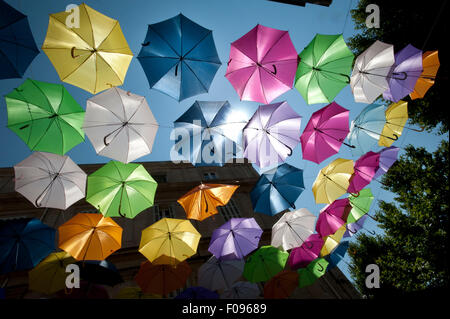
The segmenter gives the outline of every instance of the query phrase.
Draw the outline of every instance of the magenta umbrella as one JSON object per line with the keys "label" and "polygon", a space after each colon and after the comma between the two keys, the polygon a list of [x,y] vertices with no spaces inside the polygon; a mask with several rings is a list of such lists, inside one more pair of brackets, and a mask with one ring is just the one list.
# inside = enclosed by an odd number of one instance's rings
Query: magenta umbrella
{"label": "magenta umbrella", "polygon": [[355,162],[354,167],[354,172],[350,179],[350,183],[348,189],[348,193],[357,193],[361,190],[371,182],[375,174],[379,168],[379,164],[380,154],[370,151],[363,155]]}
{"label": "magenta umbrella", "polygon": [[322,238],[329,235],[334,234],[341,226],[345,224],[348,216],[348,214],[351,209],[350,203],[348,198],[336,200],[322,209],[316,223],[316,231]]}
{"label": "magenta umbrella", "polygon": [[301,246],[293,249],[290,253],[288,260],[289,267],[293,270],[306,267],[313,260],[318,258],[324,242],[319,234],[312,234],[305,240]]}
{"label": "magenta umbrella", "polygon": [[303,158],[312,162],[319,163],[338,152],[342,144],[351,147],[355,147],[343,142],[349,132],[349,112],[350,111],[333,102],[332,103],[313,113],[300,138],[302,147]]}
{"label": "magenta umbrella", "polygon": [[296,50],[287,31],[284,31],[263,26],[258,24],[249,32],[231,44],[230,53],[227,70],[225,75],[237,92],[241,100],[260,102],[266,104],[270,102],[293,87],[294,80],[298,62]]}

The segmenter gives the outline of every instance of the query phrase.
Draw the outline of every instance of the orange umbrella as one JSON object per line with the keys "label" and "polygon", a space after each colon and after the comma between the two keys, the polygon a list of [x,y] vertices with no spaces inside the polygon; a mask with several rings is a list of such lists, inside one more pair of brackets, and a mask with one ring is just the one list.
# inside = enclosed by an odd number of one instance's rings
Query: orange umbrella
{"label": "orange umbrella", "polygon": [[152,293],[167,296],[167,294],[177,289],[183,288],[185,285],[187,280],[191,273],[191,269],[186,261],[179,263],[175,266],[169,265],[155,265],[148,261],[144,261],[141,265],[139,270],[135,278],[136,283],[138,284],[144,293]]}
{"label": "orange umbrella", "polygon": [[210,216],[218,213],[217,206],[222,206],[226,205],[235,191],[240,186],[236,185],[214,184],[203,184],[202,184],[194,188],[180,198],[178,202],[184,209],[188,218],[199,220],[201,221]]}
{"label": "orange umbrella", "polygon": [[409,95],[412,100],[419,98],[423,98],[426,93],[430,87],[434,85],[436,75],[440,66],[438,55],[438,50],[434,51],[426,51],[423,55],[423,62],[422,60],[423,71],[418,79],[414,88],[414,91]]}
{"label": "orange umbrella", "polygon": [[291,295],[298,285],[298,273],[295,271],[289,270],[285,270],[272,277],[264,286],[264,299],[283,299],[287,298]]}
{"label": "orange umbrella", "polygon": [[109,217],[105,217],[101,214],[89,213],[79,213],[58,228],[59,234],[59,248],[67,252],[77,260],[103,260],[121,247],[122,233],[123,229]]}

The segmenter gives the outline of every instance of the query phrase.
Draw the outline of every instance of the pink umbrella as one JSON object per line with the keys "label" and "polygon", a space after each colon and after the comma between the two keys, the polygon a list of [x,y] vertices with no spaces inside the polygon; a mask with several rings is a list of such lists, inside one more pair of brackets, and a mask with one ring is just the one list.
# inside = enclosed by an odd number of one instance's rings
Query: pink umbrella
{"label": "pink umbrella", "polygon": [[289,256],[288,261],[289,266],[293,270],[306,267],[313,260],[318,258],[324,242],[319,234],[312,234],[305,240],[301,246],[293,249],[292,250]]}
{"label": "pink umbrella", "polygon": [[317,233],[323,237],[336,233],[336,232],[341,226],[345,224],[348,216],[348,214],[351,209],[350,203],[348,198],[336,200],[322,209],[316,223],[316,228]]}
{"label": "pink umbrella", "polygon": [[300,138],[302,146],[303,159],[319,163],[338,152],[342,144],[353,148],[355,147],[344,142],[343,142],[349,132],[349,112],[350,111],[333,102],[332,103],[313,113]]}
{"label": "pink umbrella", "polygon": [[258,25],[239,39],[231,43],[230,56],[226,73],[225,75],[237,92],[241,100],[255,101],[267,104],[279,96],[292,88],[297,67],[298,62],[297,57],[297,53],[288,33],[289,32]]}
{"label": "pink umbrella", "polygon": [[355,163],[354,168],[354,172],[350,179],[350,183],[348,188],[348,192],[353,193],[357,193],[371,182],[375,174],[379,168],[380,153],[376,153],[369,151],[358,159]]}

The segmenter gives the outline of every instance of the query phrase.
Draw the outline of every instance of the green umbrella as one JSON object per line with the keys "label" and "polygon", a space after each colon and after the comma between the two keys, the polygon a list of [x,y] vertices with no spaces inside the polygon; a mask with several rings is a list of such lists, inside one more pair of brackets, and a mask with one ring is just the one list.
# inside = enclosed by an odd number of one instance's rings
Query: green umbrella
{"label": "green umbrella", "polygon": [[78,144],[84,141],[84,132],[82,129],[85,111],[81,107],[62,85],[27,79],[22,85],[12,91],[5,97],[7,106],[8,120],[8,127],[18,135],[29,147],[32,151],[41,151],[54,153],[62,155]]}
{"label": "green umbrella", "polygon": [[141,164],[133,163],[126,164],[115,161],[111,161],[87,177],[87,193],[86,200],[97,208],[104,216],[111,217],[118,216],[122,217],[133,218],[142,211],[153,205],[157,183],[145,169]]}
{"label": "green umbrella", "polygon": [[244,267],[243,275],[248,281],[253,282],[260,282],[268,280],[284,269],[289,253],[280,250],[272,246],[262,246],[257,250],[248,258]]}
{"label": "green umbrella", "polygon": [[351,195],[348,197],[350,204],[353,207],[350,211],[347,219],[347,223],[354,223],[370,210],[371,205],[374,198],[370,188],[365,188],[358,193],[360,194],[356,197]]}
{"label": "green umbrella", "polygon": [[295,81],[295,86],[308,104],[323,103],[329,103],[333,101],[335,97],[344,87],[350,83],[350,79],[349,75],[351,71],[354,55],[347,46],[343,38],[342,34],[334,35],[327,35],[317,34],[304,50],[299,54],[300,62],[298,66]]}
{"label": "green umbrella", "polygon": [[302,268],[297,271],[299,276],[299,288],[301,288],[313,284],[317,279],[325,274],[327,267],[329,263],[326,259],[322,258],[318,258],[310,262],[306,268]]}

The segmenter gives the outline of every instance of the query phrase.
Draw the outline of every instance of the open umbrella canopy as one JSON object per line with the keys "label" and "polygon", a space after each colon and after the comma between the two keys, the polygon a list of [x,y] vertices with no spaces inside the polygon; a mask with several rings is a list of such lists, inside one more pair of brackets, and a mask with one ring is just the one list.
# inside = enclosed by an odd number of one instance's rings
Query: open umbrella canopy
{"label": "open umbrella canopy", "polygon": [[217,259],[225,260],[242,259],[251,252],[257,249],[263,231],[254,218],[232,218],[213,231],[208,249]]}
{"label": "open umbrella canopy", "polygon": [[349,246],[350,242],[348,241],[342,241],[338,246],[333,252],[326,257],[327,261],[329,262],[327,270],[328,269],[329,270],[337,266],[338,263],[344,258]]}
{"label": "open umbrella canopy", "polygon": [[198,284],[201,286],[214,291],[218,290],[229,289],[233,283],[237,281],[241,276],[243,272],[245,263],[244,259],[227,260],[217,259],[214,255],[202,265],[200,267],[198,271]]}
{"label": "open umbrella canopy", "polygon": [[304,241],[300,247],[297,247],[292,250],[289,255],[288,262],[289,267],[293,270],[300,269],[298,268],[306,267],[310,262],[319,257],[320,252],[323,246],[324,242],[321,236],[315,233],[311,235]]}
{"label": "open umbrella canopy", "polygon": [[337,199],[332,203],[324,207],[320,212],[315,228],[318,234],[323,238],[329,235],[333,234],[341,227],[345,224],[347,220],[350,207],[348,197],[343,199]]}
{"label": "open umbrella canopy", "polygon": [[299,142],[301,122],[301,116],[296,112],[292,108],[286,101],[277,103],[259,106],[244,128],[242,137],[244,151],[243,156],[262,168],[278,164],[284,162],[288,156],[292,155],[292,152]]}
{"label": "open umbrella canopy", "polygon": [[197,299],[218,299],[220,295],[216,292],[210,290],[203,287],[189,287],[175,297],[174,299],[190,299],[188,300]]}
{"label": "open umbrella canopy", "polygon": [[380,156],[379,161],[379,168],[373,178],[377,178],[381,176],[386,173],[389,169],[397,160],[398,156],[399,149],[400,148],[391,146],[391,147],[384,148],[380,151],[379,152]]}
{"label": "open umbrella canopy", "polygon": [[378,142],[378,146],[390,147],[396,139],[401,136],[404,127],[408,119],[408,113],[407,102],[401,100],[397,102],[390,105],[385,111],[386,122],[384,126]]}
{"label": "open umbrella canopy", "polygon": [[68,291],[65,289],[60,291],[56,294],[57,299],[77,299],[75,300],[84,299],[110,299],[108,291],[104,286],[100,285],[93,284],[86,281],[80,281],[80,288],[72,288]]}
{"label": "open umbrella canopy", "polygon": [[257,284],[255,283],[244,281],[240,281],[233,284],[233,286],[229,289],[225,290],[220,296],[221,299],[253,299],[258,298],[261,292]]}
{"label": "open umbrella canopy", "polygon": [[33,60],[39,53],[39,51],[37,47],[31,31],[27,16],[16,10],[4,1],[0,1],[0,79],[19,78],[23,76],[26,70]]}
{"label": "open umbrella canopy", "polygon": [[121,248],[122,240],[122,235],[123,229],[109,217],[104,217],[100,214],[90,213],[79,213],[68,221],[61,225],[58,229],[59,238],[58,247],[67,252],[77,260],[104,260],[112,253]]}
{"label": "open umbrella canopy", "polygon": [[344,141],[349,132],[349,111],[338,104],[333,102],[313,113],[300,138],[302,149],[302,155],[304,159],[317,163],[321,163],[322,161],[339,152],[340,147],[343,143],[347,145]]}
{"label": "open umbrella canopy", "polygon": [[150,87],[166,94],[179,101],[203,93],[207,93],[214,77],[221,64],[217,52],[211,31],[197,24],[180,13],[175,17],[153,24],[149,24],[147,34],[137,58],[146,74]]}
{"label": "open umbrella canopy", "polygon": [[347,47],[342,34],[330,35],[317,34],[304,50],[299,55],[300,60],[297,71],[295,82],[295,86],[308,104],[323,103],[330,103],[343,88],[350,83],[350,79],[349,75],[351,71],[354,56],[350,49]]}
{"label": "open umbrella canopy", "polygon": [[365,188],[358,193],[360,194],[356,197],[351,195],[348,197],[350,204],[352,208],[349,213],[347,220],[347,223],[354,223],[370,210],[371,205],[374,197],[370,188]]}
{"label": "open umbrella canopy", "polygon": [[285,212],[278,221],[272,226],[271,241],[271,246],[281,249],[286,251],[293,248],[298,247],[314,232],[314,225],[317,217],[305,208],[298,209],[298,210]]}
{"label": "open umbrella canopy", "polygon": [[284,299],[289,297],[298,286],[298,273],[295,271],[289,270],[285,270],[272,277],[269,281],[265,283],[264,288],[264,299]]}
{"label": "open umbrella canopy", "polygon": [[115,299],[160,299],[162,295],[150,293],[144,293],[140,287],[128,286],[130,287],[125,287],[120,290],[115,296]]}
{"label": "open umbrella canopy", "polygon": [[11,272],[30,269],[34,267],[52,252],[55,250],[55,237],[56,231],[35,218],[31,219],[18,219],[2,222],[0,225],[0,274],[10,273]]}
{"label": "open umbrella canopy", "polygon": [[291,207],[295,209],[295,202],[305,188],[303,180],[303,170],[297,168],[286,163],[285,163],[264,173],[263,172],[252,190],[250,194],[254,211],[272,216],[277,214]]}
{"label": "open umbrella canopy", "polygon": [[43,44],[42,49],[48,57],[55,68],[61,80],[94,94],[115,86],[119,86],[123,84],[128,67],[132,59],[133,55],[122,32],[118,21],[106,16],[83,3],[78,6],[79,22],[78,26],[65,23],[72,13],[71,10],[50,14],[49,23],[46,37]]}
{"label": "open umbrella canopy", "polygon": [[139,247],[139,252],[142,254],[151,262],[157,263],[156,260],[164,256],[179,262],[183,261],[196,253],[198,245],[201,235],[188,220],[169,218],[163,218],[143,230]]}
{"label": "open umbrella canopy", "polygon": [[423,98],[428,90],[433,86],[435,81],[436,75],[439,69],[440,65],[437,49],[436,51],[427,51],[423,53],[422,58],[422,66],[423,70],[418,79],[415,86],[413,91],[409,95],[412,100],[419,98]]}
{"label": "open umbrella canopy", "polygon": [[95,206],[105,217],[122,217],[133,218],[142,211],[149,207],[153,206],[157,183],[150,175],[142,165],[143,164],[131,163],[125,164],[120,162],[110,161],[99,169],[88,176],[86,201]]}
{"label": "open umbrella canopy", "polygon": [[123,280],[120,274],[114,264],[105,260],[83,260],[76,263],[80,268],[80,278],[89,282],[92,283],[111,286],[112,287],[123,282]]}
{"label": "open umbrella canopy", "polygon": [[347,229],[346,230],[346,225],[342,225],[334,234],[331,234],[323,238],[324,242],[324,244],[320,252],[320,257],[322,257],[326,256],[330,254],[334,251],[341,241],[342,238]]}
{"label": "open umbrella canopy", "polygon": [[379,163],[380,153],[375,153],[370,151],[365,154],[355,161],[354,168],[354,172],[350,179],[350,183],[348,189],[348,193],[356,193],[361,190],[371,182],[376,172],[379,168]]}
{"label": "open umbrella canopy", "polygon": [[85,197],[86,179],[87,175],[67,156],[63,156],[55,154],[42,152],[33,152],[29,157],[14,166],[15,178],[15,190],[21,194],[37,207],[46,207],[64,210],[79,200]]}
{"label": "open umbrella canopy", "polygon": [[213,215],[218,213],[217,206],[222,206],[226,205],[235,191],[240,186],[236,185],[216,184],[203,184],[202,184],[194,188],[177,200],[177,201],[184,209],[186,213],[186,217],[189,219],[203,220]]}
{"label": "open umbrella canopy", "polygon": [[248,281],[253,282],[260,282],[268,280],[284,269],[287,260],[289,255],[288,253],[271,246],[262,246],[251,255],[250,255],[245,264],[243,275]]}
{"label": "open umbrella canopy", "polygon": [[108,157],[121,162],[127,163],[151,153],[153,145],[158,128],[158,124],[149,107],[145,97],[128,92],[118,88],[111,88],[106,91],[89,98],[87,102],[85,120],[83,128],[87,136],[91,142],[97,154]]}
{"label": "open umbrella canopy", "polygon": [[267,27],[259,24],[239,39],[231,43],[230,52],[226,76],[238,94],[241,100],[258,102],[266,104],[292,88],[297,66],[297,52],[290,38],[288,31],[284,31]]}
{"label": "open umbrella canopy", "polygon": [[28,146],[32,151],[41,151],[55,153],[60,155],[64,154],[75,146],[84,141],[84,132],[82,129],[85,113],[83,109],[62,85],[27,79],[17,88],[5,96],[7,106],[8,118],[8,128],[17,134]]}
{"label": "open umbrella canopy", "polygon": [[328,265],[328,261],[323,258],[317,258],[310,263],[306,268],[302,268],[298,270],[299,282],[299,288],[305,287],[311,285],[319,278],[325,274]]}
{"label": "open umbrella canopy", "polygon": [[353,223],[347,223],[346,225],[346,229],[347,229],[342,238],[351,237],[359,230],[364,227],[363,226],[365,221],[368,217],[366,214],[362,216],[355,222]]}

